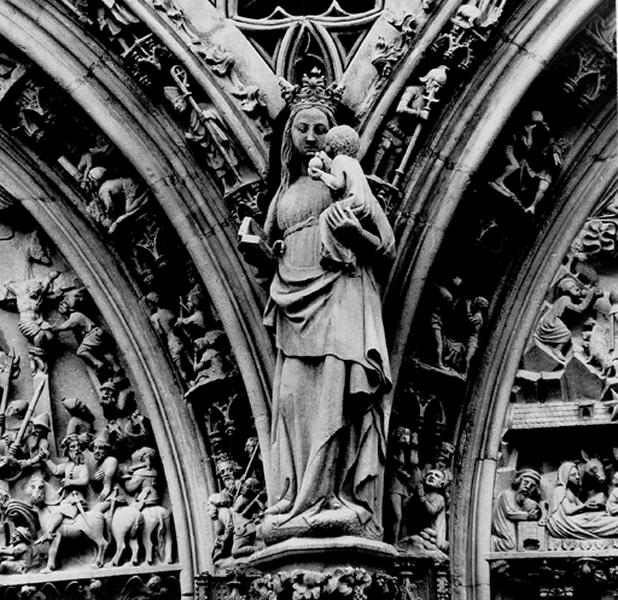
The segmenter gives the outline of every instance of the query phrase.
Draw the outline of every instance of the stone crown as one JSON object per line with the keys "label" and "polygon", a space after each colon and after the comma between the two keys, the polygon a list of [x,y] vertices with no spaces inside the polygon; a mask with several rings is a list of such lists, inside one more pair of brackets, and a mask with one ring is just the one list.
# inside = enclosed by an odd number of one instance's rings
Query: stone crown
{"label": "stone crown", "polygon": [[280,79],[280,86],[282,90],[282,97],[290,109],[295,109],[305,107],[322,106],[333,112],[341,101],[344,88],[335,82],[327,85],[326,78],[319,69],[315,68],[309,73],[302,76],[302,85],[291,84],[284,79]]}

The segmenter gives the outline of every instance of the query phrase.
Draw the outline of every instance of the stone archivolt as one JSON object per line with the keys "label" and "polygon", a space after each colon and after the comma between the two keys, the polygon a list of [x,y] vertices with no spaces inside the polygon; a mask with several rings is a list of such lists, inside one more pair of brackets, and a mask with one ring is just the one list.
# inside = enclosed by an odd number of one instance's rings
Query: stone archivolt
{"label": "stone archivolt", "polygon": [[[5,545],[0,548],[0,569],[11,574],[4,597],[163,598],[189,594],[195,572],[198,598],[451,598],[448,560],[455,558],[454,595],[477,598],[463,548],[471,545],[482,588],[491,584],[485,566],[491,563],[495,595],[512,583],[521,594],[568,596],[584,586],[612,585],[616,525],[611,431],[616,415],[614,256],[618,226],[611,199],[586,222],[549,290],[516,372],[495,482],[493,516],[472,517],[491,524],[492,535],[452,537],[469,513],[461,492],[469,480],[460,463],[475,451],[466,447],[467,436],[481,435],[470,415],[476,401],[469,392],[485,364],[505,268],[526,252],[558,216],[571,174],[609,134],[612,119],[602,112],[613,87],[611,9],[598,16],[566,46],[555,39],[538,53],[553,64],[540,75],[522,74],[523,101],[497,125],[457,124],[456,97],[482,97],[482,75],[500,63],[488,50],[499,47],[507,56],[520,43],[527,9],[505,2],[365,3],[355,9],[336,1],[301,16],[283,2],[259,18],[250,5],[162,0],[60,1],[36,9],[80,31],[105,66],[124,79],[122,110],[138,98],[165,132],[146,159],[104,119],[100,104],[88,105],[53,67],[53,79],[7,45],[0,61],[1,126],[5,145],[25,146],[29,157],[51,165],[71,191],[72,209],[111,247],[160,341],[148,350],[173,368],[175,390],[167,400],[184,418],[182,433],[198,441],[187,455],[203,462],[188,492],[167,483],[172,463],[159,446],[176,455],[183,444],[154,436],[144,407],[145,385],[98,311],[99,292],[90,294],[27,217],[11,222],[12,193],[0,195],[0,239],[30,270],[19,278],[8,268],[0,314],[13,342],[0,347],[1,426],[7,431],[0,472],[6,479]],[[332,316],[343,327],[327,352],[294,328],[310,291],[308,328]],[[191,500],[202,548],[184,533],[179,500],[185,492],[208,510],[211,532]],[[392,228],[401,243],[387,291],[386,345],[376,284],[394,247]],[[266,313],[276,331],[277,367],[260,316],[265,295],[258,286],[278,268]],[[487,146],[472,159],[438,137],[451,127],[454,141],[483,135]],[[294,278],[295,261],[311,260],[313,231],[327,261],[312,262],[314,285]],[[364,310],[356,320],[324,304],[346,284],[343,304],[352,312],[362,283]],[[100,572],[86,568],[87,556],[64,542],[77,534],[90,541]],[[473,170],[452,199],[431,186]],[[243,221],[242,254],[264,253],[247,269],[234,249],[234,229]],[[336,151],[335,121],[359,125],[354,137]],[[52,584],[18,578],[42,567],[59,570]],[[249,39],[256,52],[232,51],[223,30]],[[541,561],[552,560],[553,573],[572,571],[553,592]],[[30,13],[6,0],[1,8],[17,20]],[[292,80],[282,95],[272,90],[276,74]],[[541,453],[530,445],[541,435],[556,443]],[[174,165],[167,180],[154,168],[172,156]],[[231,279],[221,299],[211,273]],[[281,164],[267,172],[266,156],[281,150]],[[486,90],[487,102],[498,101],[502,82]],[[529,13],[544,29],[544,6]],[[577,449],[565,443],[574,430],[581,437]],[[204,27],[196,17],[200,9],[214,20]],[[576,14],[582,23],[592,6],[592,0]],[[139,107],[122,118],[140,121]],[[556,11],[565,23],[568,7]],[[611,559],[596,562],[594,551]]]}

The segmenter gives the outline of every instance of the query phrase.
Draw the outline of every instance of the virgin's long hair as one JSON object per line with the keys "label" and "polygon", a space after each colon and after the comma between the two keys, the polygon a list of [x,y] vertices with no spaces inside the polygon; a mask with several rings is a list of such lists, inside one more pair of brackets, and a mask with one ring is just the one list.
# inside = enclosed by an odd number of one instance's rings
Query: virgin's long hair
{"label": "virgin's long hair", "polygon": [[270,244],[276,240],[276,220],[278,203],[290,186],[302,173],[302,166],[300,157],[297,152],[292,143],[292,125],[295,117],[303,110],[310,108],[317,108],[326,115],[329,129],[336,124],[334,115],[331,110],[322,105],[302,105],[293,108],[286,122],[283,133],[282,140],[280,157],[281,171],[281,177],[280,184],[274,197],[269,206],[266,219],[264,225],[264,229],[268,237]]}

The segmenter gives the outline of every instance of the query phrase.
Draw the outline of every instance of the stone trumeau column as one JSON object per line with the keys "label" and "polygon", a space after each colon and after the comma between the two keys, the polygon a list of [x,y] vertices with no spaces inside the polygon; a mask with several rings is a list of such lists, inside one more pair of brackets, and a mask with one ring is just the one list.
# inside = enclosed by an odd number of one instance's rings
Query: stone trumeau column
{"label": "stone trumeau column", "polygon": [[0,0],[0,599],[447,600],[609,599],[618,594],[617,353],[616,62],[614,5],[600,0],[259,0]]}

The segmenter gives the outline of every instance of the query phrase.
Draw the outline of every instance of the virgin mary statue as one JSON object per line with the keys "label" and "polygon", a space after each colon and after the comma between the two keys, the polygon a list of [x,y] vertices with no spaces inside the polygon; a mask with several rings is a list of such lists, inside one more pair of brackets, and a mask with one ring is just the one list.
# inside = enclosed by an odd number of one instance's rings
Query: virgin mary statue
{"label": "virgin mary statue", "polygon": [[341,92],[325,85],[323,76],[313,73],[303,79],[303,86],[290,88],[285,94],[290,110],[282,141],[280,186],[268,212],[265,227],[269,244],[279,248],[276,269],[271,283],[264,322],[274,332],[277,350],[272,399],[271,457],[270,472],[272,506],[267,509],[263,527],[267,543],[294,536],[358,535],[380,539],[387,414],[383,398],[392,385],[381,311],[380,290],[374,273],[385,270],[395,251],[394,235],[381,207],[372,195],[369,201],[370,209],[361,220],[344,208],[329,211],[331,227],[341,242],[355,253],[355,270],[337,270],[321,263],[319,216],[334,200],[327,185],[308,176],[307,162],[324,147],[325,134],[334,124],[334,104]]}

